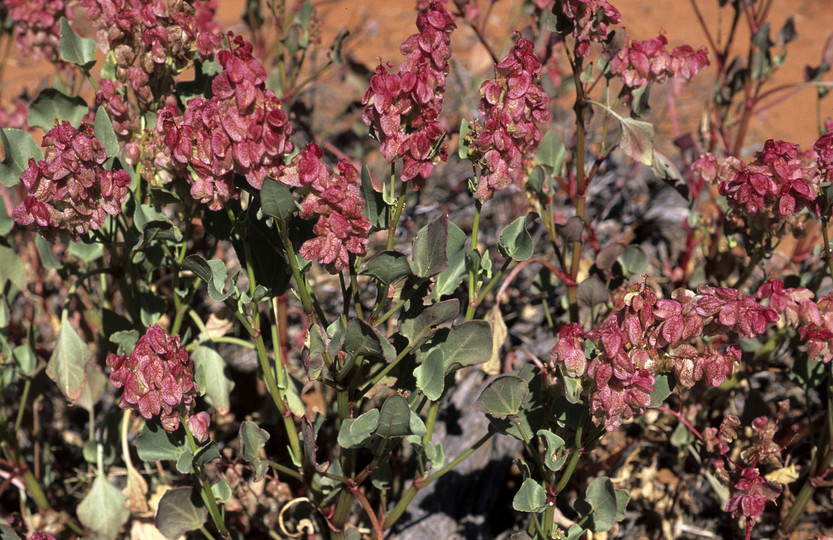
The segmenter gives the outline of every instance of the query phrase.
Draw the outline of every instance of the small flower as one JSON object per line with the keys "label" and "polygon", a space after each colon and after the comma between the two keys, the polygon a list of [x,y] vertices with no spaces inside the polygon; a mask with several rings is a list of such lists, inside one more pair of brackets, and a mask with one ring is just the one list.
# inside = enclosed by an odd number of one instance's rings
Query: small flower
{"label": "small flower", "polygon": [[123,356],[112,354],[108,355],[106,362],[111,369],[110,380],[116,387],[124,389],[119,405],[122,409],[138,411],[146,420],[158,416],[164,429],[172,433],[180,426],[180,417],[188,417],[189,429],[203,442],[208,424],[207,413],[191,416],[199,389],[194,380],[194,366],[185,349],[180,346],[179,336],[170,337],[159,325],[152,325],[139,340],[131,354]]}
{"label": "small flower", "polygon": [[560,8],[563,14],[571,24],[571,32],[576,41],[575,48],[575,55],[583,57],[588,55],[590,42],[604,43],[610,38],[609,27],[621,22],[621,14],[615,7],[605,0],[557,0],[554,10]]}
{"label": "small flower", "polygon": [[48,61],[54,63],[59,61],[60,39],[60,17],[66,17],[68,21],[72,22],[74,18],[71,2],[62,0],[6,0],[9,18],[14,22],[13,32],[15,36],[16,44],[24,56],[32,54],[34,61],[44,58]]}
{"label": "small flower", "polygon": [[580,377],[584,374],[587,363],[584,350],[584,333],[579,323],[569,323],[561,328],[559,332],[559,339],[552,352],[552,358],[555,363],[563,363],[568,376],[573,377]]}
{"label": "small flower", "polygon": [[37,232],[51,242],[60,233],[66,234],[76,241],[80,235],[101,227],[107,215],[117,215],[127,198],[130,181],[129,175],[125,170],[111,171],[105,170],[102,166],[107,157],[102,144],[95,136],[92,126],[83,123],[78,130],[65,121],[50,130],[44,137],[43,146],[48,148],[43,161],[37,162],[30,157],[28,168],[21,174],[21,181],[28,191],[24,199],[14,210],[12,216],[17,223]]}
{"label": "small flower", "polygon": [[400,47],[400,52],[407,57],[399,67],[398,73],[389,73],[390,64],[378,66],[362,99],[364,107],[362,118],[381,145],[380,150],[389,164],[400,158],[404,159],[400,177],[402,181],[412,181],[415,189],[421,189],[432,171],[436,159],[445,161],[447,157],[443,139],[446,131],[439,122],[445,91],[445,83],[449,68],[450,48],[450,34],[456,27],[455,20],[440,1],[431,1],[419,14],[416,22],[419,33],[411,35]]}
{"label": "small flower", "polygon": [[719,186],[719,193],[725,196],[730,207],[744,217],[751,228],[779,235],[785,227],[792,226],[796,214],[804,208],[809,208],[817,214],[821,211],[816,202],[820,194],[821,177],[816,162],[812,160],[812,153],[799,153],[798,145],[782,141],[768,140],[753,162],[742,166],[729,178],[723,179]]}
{"label": "small flower", "polygon": [[324,152],[316,144],[311,143],[295,157],[290,165],[284,168],[277,180],[294,188],[304,197],[300,205],[300,218],[316,221],[312,232],[317,236],[303,243],[299,251],[300,255],[309,260],[316,260],[333,274],[349,268],[351,256],[362,256],[366,254],[370,223],[362,213],[366,203],[359,190],[360,180],[358,171],[344,159],[338,165],[338,174],[334,174],[321,160]]}
{"label": "small flower", "polygon": [[474,195],[479,201],[484,202],[492,198],[495,191],[505,189],[521,178],[531,166],[533,154],[542,137],[538,124],[549,120],[549,98],[541,86],[534,82],[540,77],[541,63],[535,55],[533,42],[518,37],[518,42],[508,55],[495,66],[496,78],[483,83],[480,90],[481,96],[479,111],[483,118],[483,127],[473,122],[470,160],[480,163],[484,171],[479,180],[477,189]]}
{"label": "small flower", "polygon": [[677,47],[670,52],[666,48],[667,38],[662,34],[654,38],[644,41],[631,41],[616,54],[611,61],[611,73],[621,76],[625,89],[625,96],[629,97],[633,89],[646,86],[651,82],[664,82],[667,76],[689,80],[700,70],[709,65],[706,48],[702,48],[696,51],[688,45]]}
{"label": "small flower", "polygon": [[766,503],[770,501],[774,502],[780,495],[782,491],[782,486],[767,481],[762,477],[756,467],[748,467],[741,470],[741,477],[733,487],[738,492],[731,497],[726,506],[725,511],[731,513],[734,518],[741,515],[753,522],[763,514]]}
{"label": "small flower", "polygon": [[[180,115],[174,105],[170,103],[158,111],[154,145],[157,149],[156,160],[163,169],[170,168],[184,176],[190,187],[191,196],[214,210],[221,210],[225,202],[240,195],[234,184],[234,174],[242,175],[253,189],[260,189],[265,176],[277,177],[281,174],[284,156],[294,149],[289,139],[292,128],[277,96],[265,87],[267,71],[252,55],[252,44],[244,41],[242,36],[235,36],[232,50],[221,50],[216,59],[224,70],[212,80],[212,98],[197,97],[188,102],[186,110]],[[159,167],[153,167],[148,169],[157,175]],[[159,183],[155,177],[150,183]],[[161,181],[170,181],[168,176]]]}

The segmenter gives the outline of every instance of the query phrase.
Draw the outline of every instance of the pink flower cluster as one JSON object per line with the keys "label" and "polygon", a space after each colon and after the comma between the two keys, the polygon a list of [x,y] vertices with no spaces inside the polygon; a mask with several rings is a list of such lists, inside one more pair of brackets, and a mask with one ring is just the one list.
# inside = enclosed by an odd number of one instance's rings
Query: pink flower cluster
{"label": "pink flower cluster", "polygon": [[445,83],[449,68],[448,61],[451,55],[449,47],[450,39],[449,35],[456,27],[455,20],[440,1],[433,1],[418,15],[416,23],[420,33],[411,35],[399,48],[406,58],[399,67],[398,73],[389,73],[385,65],[379,65],[362,100],[364,107],[362,118],[381,145],[380,150],[389,164],[400,158],[404,159],[400,177],[404,181],[412,181],[415,189],[421,189],[432,172],[436,158],[446,161],[445,145],[438,149],[446,133],[439,121],[445,90]]}
{"label": "pink flower cluster", "polygon": [[833,357],[833,292],[821,298],[817,302],[813,300],[814,294],[806,288],[785,288],[782,280],[775,278],[771,278],[758,288],[757,295],[759,299],[769,298],[769,307],[784,316],[786,324],[798,330],[802,338],[807,344],[810,357],[825,363],[830,362]]}
{"label": "pink flower cluster", "polygon": [[573,25],[571,32],[576,41],[575,48],[575,54],[580,57],[588,56],[590,42],[603,43],[610,39],[609,27],[621,22],[621,14],[615,7],[605,0],[564,0],[560,2],[562,12]]}
{"label": "pink flower cluster", "polygon": [[720,425],[720,429],[708,428],[703,432],[708,451],[717,451],[721,457],[710,460],[715,470],[715,475],[724,485],[729,485],[733,476],[737,479],[732,486],[733,493],[724,509],[735,517],[742,515],[746,518],[747,539],[749,538],[756,520],[762,516],[767,502],[774,502],[781,495],[783,488],[779,483],[766,480],[760,473],[759,466],[768,465],[777,468],[783,467],[783,461],[780,454],[793,438],[787,434],[785,443],[781,446],[774,441],[782,415],[790,410],[788,400],[778,403],[779,409],[777,419],[773,421],[764,416],[752,420],[753,441],[737,454],[740,459],[740,463],[730,457],[731,444],[738,439],[738,429],[742,424],[735,415],[726,415]]}
{"label": "pink flower cluster", "polygon": [[473,142],[469,157],[474,161],[480,161],[488,172],[481,175],[475,195],[481,203],[491,199],[495,191],[504,189],[522,177],[531,164],[532,156],[542,137],[541,131],[536,123],[543,123],[550,119],[549,98],[537,81],[541,71],[541,63],[535,55],[533,42],[518,37],[517,45],[495,66],[496,76],[494,80],[485,81],[480,88],[479,112],[483,117],[483,127],[474,124],[472,132]]}
{"label": "pink flower cluster", "polygon": [[49,241],[54,240],[58,233],[65,233],[76,241],[80,235],[101,227],[107,215],[118,215],[128,196],[128,189],[131,181],[128,173],[124,170],[112,171],[105,170],[102,166],[107,157],[102,144],[94,135],[93,127],[83,123],[78,131],[66,121],[52,128],[44,137],[42,145],[48,148],[43,161],[36,162],[30,157],[28,168],[21,174],[21,181],[28,191],[27,197],[13,210],[13,218],[19,224],[36,231]]}
{"label": "pink flower cluster", "polygon": [[14,22],[14,32],[16,44],[24,56],[33,55],[34,60],[45,59],[53,64],[59,60],[60,40],[60,17],[65,17],[72,23],[74,16],[70,1],[60,0],[6,0],[6,5],[10,19]]}
{"label": "pink flower cluster", "polygon": [[[742,295],[735,290],[700,285],[696,293],[686,289],[676,289],[669,299],[660,299],[644,284],[636,284],[617,301],[617,309],[596,329],[585,332],[577,322],[561,327],[552,355],[553,365],[563,364],[565,373],[573,378],[586,376],[596,382],[591,397],[591,412],[602,417],[606,430],[611,431],[624,421],[641,412],[648,406],[656,375],[673,370],[680,384],[688,389],[701,379],[716,387],[732,375],[734,364],[740,360],[740,349],[730,345],[724,353],[707,346],[697,349],[693,340],[702,336],[719,336],[731,331],[743,337],[752,337],[763,332],[768,324],[779,320],[775,310],[758,304],[753,298]],[[597,353],[588,364],[584,350],[586,338],[595,343]]]}
{"label": "pink flower cluster", "polygon": [[818,214],[820,210],[816,204],[821,178],[812,152],[799,153],[797,144],[781,141],[767,140],[762,151],[756,153],[755,160],[747,165],[741,165],[731,178],[723,179],[719,186],[719,193],[725,196],[730,207],[746,219],[749,226],[756,229],[778,233],[786,226],[791,224],[790,218],[804,208],[809,208]]}
{"label": "pink flower cluster", "polygon": [[316,144],[310,143],[300,154],[294,157],[291,164],[283,169],[278,181],[295,188],[303,197],[299,214],[302,219],[315,220],[313,231],[316,237],[303,243],[299,251],[300,255],[308,260],[316,260],[333,274],[349,268],[351,256],[364,256],[366,251],[371,223],[362,213],[366,203],[359,192],[360,180],[358,171],[345,159],[338,163],[338,174],[334,174],[321,160],[324,152]]}
{"label": "pink flower cluster", "polygon": [[159,325],[152,325],[138,341],[132,353],[124,356],[113,354],[108,355],[106,362],[111,369],[110,380],[116,387],[124,389],[119,405],[123,409],[138,411],[145,419],[159,418],[164,429],[170,432],[176,431],[180,425],[181,418],[185,418],[189,429],[200,442],[206,441],[208,435],[209,415],[205,412],[191,415],[199,389],[194,380],[194,366],[185,349],[180,346],[179,336],[170,337]]}
{"label": "pink flower cluster", "polygon": [[259,189],[266,175],[278,177],[286,154],[292,151],[293,146],[289,139],[292,128],[277,96],[265,87],[267,72],[252,55],[252,45],[239,36],[235,36],[232,50],[222,50],[216,56],[223,70],[212,82],[213,96],[209,99],[197,97],[189,101],[185,111],[181,116],[174,105],[168,104],[158,112],[156,129],[157,149],[156,166],[165,169],[171,166],[182,174],[190,185],[191,196],[215,210],[221,209],[226,201],[239,195],[233,181],[235,174],[243,175],[252,188]]}
{"label": "pink flower cluster", "polygon": [[[220,27],[213,19],[216,8],[216,0],[197,0],[193,2],[182,0],[81,0],[81,5],[87,9],[86,15],[97,30],[97,43],[104,53],[112,52],[116,65],[115,76],[119,84],[104,86],[97,92],[97,102],[107,107],[113,118],[129,113],[131,131],[136,131],[139,118],[172,92],[174,83],[173,76],[188,66],[194,57],[195,49],[203,56],[211,56],[221,45]],[[131,89],[136,101],[128,108],[124,102],[126,86]],[[113,104],[115,110],[110,110],[113,92],[122,96],[122,102]]]}
{"label": "pink flower cluster", "polygon": [[628,46],[622,48],[611,60],[611,73],[619,75],[624,83],[626,95],[634,88],[644,87],[651,82],[663,82],[668,76],[689,80],[701,69],[709,65],[706,47],[696,51],[689,45],[678,46],[670,52],[666,49],[667,41],[665,35],[661,34],[655,38],[644,41],[629,41]]}

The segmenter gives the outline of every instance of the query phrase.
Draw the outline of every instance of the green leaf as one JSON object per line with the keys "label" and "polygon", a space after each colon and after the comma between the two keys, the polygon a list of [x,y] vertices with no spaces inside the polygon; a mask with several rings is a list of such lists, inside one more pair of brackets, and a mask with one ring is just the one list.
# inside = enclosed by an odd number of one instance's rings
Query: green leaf
{"label": "green leaf", "polygon": [[211,486],[211,490],[214,497],[224,503],[228,502],[232,495],[232,491],[230,486],[225,479],[221,478]]}
{"label": "green leaf", "polygon": [[443,296],[452,294],[462,282],[466,272],[466,252],[465,247],[467,236],[455,223],[449,222],[448,235],[446,251],[448,268],[435,277],[435,283],[433,289],[433,296],[435,300],[441,300]]}
{"label": "green leaf", "polygon": [[547,506],[547,497],[546,492],[540,484],[531,478],[526,478],[513,499],[513,508],[518,511],[524,512],[537,513],[542,511]]}
{"label": "green leaf", "polygon": [[40,92],[29,108],[28,117],[29,126],[37,126],[48,132],[57,124],[67,120],[74,128],[78,128],[81,121],[90,109],[84,100],[77,96],[69,96],[53,88],[46,88]]}
{"label": "green leaf", "polygon": [[400,252],[392,251],[383,251],[368,259],[363,263],[364,268],[361,273],[372,276],[380,281],[383,285],[388,285],[403,277],[411,275],[411,269],[406,256]]}
{"label": "green leaf", "polygon": [[70,403],[74,403],[80,395],[86,382],[86,365],[93,358],[93,354],[85,342],[78,334],[64,312],[62,318],[54,351],[47,365],[46,374],[56,383],[63,394]]}
{"label": "green leaf", "polygon": [[3,518],[0,518],[0,540],[21,540],[20,536],[15,533],[14,531]]}
{"label": "green leaf", "polygon": [[533,240],[526,228],[537,218],[537,213],[533,212],[527,215],[517,218],[501,232],[499,244],[501,253],[505,256],[511,258],[516,261],[523,261],[530,258],[533,252]]}
{"label": "green leaf", "polygon": [[458,145],[458,155],[461,160],[467,160],[470,152],[470,145],[471,141],[466,138],[471,131],[469,122],[466,118],[462,118],[459,130]]}
{"label": "green leaf", "polygon": [[654,130],[651,123],[633,119],[620,117],[622,129],[622,135],[620,146],[623,152],[635,161],[651,166],[653,162]]}
{"label": "green leaf", "polygon": [[124,508],[126,498],[121,491],[109,482],[105,477],[100,475],[96,477],[89,492],[77,507],[77,514],[81,523],[98,535],[111,539],[116,538],[122,526],[130,516],[130,512]]}
{"label": "green leaf", "polygon": [[261,451],[270,437],[269,432],[258,427],[256,423],[246,420],[241,423],[239,433],[243,458],[252,465],[255,472],[255,482],[260,481],[263,477],[268,467],[268,461],[259,455]]}
{"label": "green leaf", "polygon": [[406,401],[401,395],[396,394],[391,396],[386,399],[381,408],[378,425],[374,432],[384,439],[408,435],[410,431],[410,410]]}
{"label": "green leaf", "polygon": [[159,501],[155,519],[156,528],[166,537],[172,539],[182,537],[186,532],[198,529],[203,526],[206,520],[206,510],[201,502],[197,503],[198,499],[194,489],[190,487],[168,489]]}
{"label": "green leaf", "polygon": [[438,400],[441,396],[444,390],[445,368],[445,361],[442,349],[438,347],[432,350],[423,361],[414,371],[417,386],[429,400],[434,401]]}
{"label": "green leaf", "polygon": [[374,327],[359,319],[351,319],[347,326],[342,350],[353,357],[360,355],[377,358],[381,358],[390,364],[395,358],[397,353],[394,347],[382,333]]}
{"label": "green leaf", "polygon": [[609,477],[598,477],[592,481],[586,490],[583,499],[577,503],[576,508],[584,515],[590,515],[590,529],[596,532],[608,531],[613,525],[621,519],[620,514],[623,515],[629,496],[625,490],[616,491]]}
{"label": "green leaf", "polygon": [[476,405],[482,412],[496,418],[504,419],[519,412],[529,392],[529,386],[524,379],[516,375],[507,374],[500,376],[489,383],[483,390],[477,400]]}
{"label": "green leaf", "polygon": [[[24,264],[12,248],[0,245],[0,293],[4,289],[7,282],[11,282],[18,291],[22,291],[26,289],[28,273]],[[0,200],[1,205],[3,200]]]}
{"label": "green leaf", "polygon": [[198,255],[190,255],[184,259],[182,267],[187,270],[191,271],[205,282],[206,282],[209,295],[214,302],[223,302],[228,298],[238,292],[236,286],[231,286],[228,291],[224,292],[226,285],[227,270],[224,262],[220,260],[214,259],[207,261],[202,257]]}
{"label": "green leaf", "polygon": [[37,358],[32,348],[29,344],[22,344],[17,346],[13,350],[12,355],[22,374],[27,377],[31,377],[35,372],[37,368]]}
{"label": "green leaf", "polygon": [[194,377],[201,391],[205,393],[219,414],[226,414],[230,408],[229,395],[233,386],[228,374],[226,364],[221,355],[211,348],[206,346],[200,345],[192,352],[191,357],[194,363],[195,371]]}
{"label": "green leaf", "polygon": [[380,412],[378,409],[372,409],[354,419],[348,419],[343,422],[338,435],[338,444],[345,448],[353,448],[363,444],[377,428],[379,424]]}
{"label": "green leaf", "polygon": [[375,190],[370,175],[369,170],[366,165],[362,167],[361,176],[361,195],[366,203],[362,213],[370,222],[373,230],[382,230],[388,228],[388,206],[385,202],[382,194]]}
{"label": "green leaf", "polygon": [[104,107],[99,106],[95,115],[94,132],[96,137],[102,142],[107,156],[112,157],[117,156],[119,149],[119,143],[111,120],[107,112]]}
{"label": "green leaf", "polygon": [[673,374],[663,373],[656,376],[654,386],[654,391],[650,393],[651,402],[649,407],[657,407],[662,404],[665,399],[671,394],[675,386],[676,380]]}
{"label": "green leaf", "polygon": [[592,308],[598,305],[606,303],[610,297],[608,288],[596,274],[592,274],[580,283],[577,289],[577,297],[583,304]]}
{"label": "green leaf", "polygon": [[60,267],[60,262],[53,252],[52,249],[52,245],[41,236],[36,234],[35,239],[35,244],[43,266],[47,269],[56,269]]}
{"label": "green leaf", "polygon": [[268,216],[283,222],[287,221],[296,209],[295,201],[291,192],[287,186],[271,178],[265,178],[263,182],[260,194],[263,213]]}
{"label": "green leaf", "polygon": [[560,470],[566,462],[567,458],[567,454],[564,450],[565,442],[562,438],[550,431],[542,429],[537,432],[537,436],[543,440],[546,446],[546,450],[544,454],[544,464],[553,472]]}
{"label": "green leaf", "polygon": [[648,268],[648,259],[642,248],[636,245],[630,245],[625,250],[617,259],[621,265],[627,277],[644,274]]}
{"label": "green leaf", "polygon": [[419,313],[412,316],[401,319],[400,326],[400,331],[411,343],[425,336],[431,328],[449,321],[455,318],[459,313],[460,307],[460,303],[458,299],[454,298],[449,300],[438,302],[423,308]]}
{"label": "green leaf", "polygon": [[480,364],[488,361],[492,350],[492,335],[490,323],[482,320],[469,321],[453,327],[449,330],[448,335],[441,346],[446,366],[446,374],[456,368]]}
{"label": "green leaf", "polygon": [[[0,201],[4,204],[0,204],[0,236],[4,236],[9,233],[12,229],[14,225],[14,221],[8,213],[6,209],[5,200],[0,198]],[[1,163],[0,167],[2,167]]]}
{"label": "green leaf", "polygon": [[62,16],[60,20],[61,34],[59,43],[60,47],[60,55],[61,59],[79,66],[83,71],[88,72],[95,63],[95,54],[96,44],[93,39],[83,38],[73,31],[66,18]]}
{"label": "green leaf", "polygon": [[104,249],[102,244],[98,243],[88,243],[71,241],[68,245],[67,252],[82,261],[88,263],[95,261],[103,256]]}
{"label": "green leaf", "polygon": [[445,270],[448,265],[446,250],[448,234],[448,215],[443,215],[432,222],[424,228],[416,235],[413,245],[412,257],[408,260],[413,274],[419,277],[426,278],[433,276]]}
{"label": "green leaf", "polygon": [[186,442],[184,430],[180,428],[173,433],[167,432],[157,420],[146,422],[141,432],[136,439],[136,447],[139,458],[146,462],[161,461],[179,461],[185,455],[191,456],[191,452]]}
{"label": "green leaf", "polygon": [[75,405],[92,412],[95,406],[101,399],[107,391],[109,384],[109,379],[103,372],[100,366],[96,362],[91,362],[87,365],[86,374],[86,383]]}
{"label": "green leaf", "polygon": [[9,187],[16,185],[19,181],[21,175],[29,166],[29,158],[33,159],[37,162],[43,160],[43,154],[37,143],[28,132],[17,129],[0,128],[0,138],[4,151],[4,158],[0,165],[0,182]]}
{"label": "green leaf", "polygon": [[546,168],[548,174],[552,176],[561,176],[567,153],[566,148],[559,134],[553,130],[549,130],[542,139],[536,151],[535,158],[536,162]]}

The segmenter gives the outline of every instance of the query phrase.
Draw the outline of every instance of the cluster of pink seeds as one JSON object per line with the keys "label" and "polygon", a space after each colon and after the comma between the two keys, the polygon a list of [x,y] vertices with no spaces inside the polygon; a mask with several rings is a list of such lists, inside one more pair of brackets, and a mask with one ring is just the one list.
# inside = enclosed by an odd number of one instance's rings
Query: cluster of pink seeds
{"label": "cluster of pink seeds", "polygon": [[101,227],[107,215],[118,215],[129,194],[130,176],[125,170],[114,171],[106,170],[102,166],[107,157],[102,143],[95,137],[93,127],[85,123],[77,130],[66,121],[51,129],[44,137],[42,145],[48,148],[43,161],[36,162],[33,158],[29,159],[28,168],[21,174],[21,181],[29,192],[13,211],[13,218],[19,224],[36,231],[49,241],[54,240],[60,232],[76,240],[83,234]]}
{"label": "cluster of pink seeds", "polygon": [[208,438],[209,415],[205,412],[192,415],[199,389],[194,380],[194,366],[185,349],[180,346],[179,336],[170,337],[159,325],[152,325],[138,341],[133,351],[128,355],[109,354],[105,363],[111,368],[110,380],[117,388],[124,388],[119,405],[122,409],[138,411],[145,419],[159,418],[164,429],[170,432],[176,431],[180,425],[181,419],[185,418],[189,429],[200,443]]}

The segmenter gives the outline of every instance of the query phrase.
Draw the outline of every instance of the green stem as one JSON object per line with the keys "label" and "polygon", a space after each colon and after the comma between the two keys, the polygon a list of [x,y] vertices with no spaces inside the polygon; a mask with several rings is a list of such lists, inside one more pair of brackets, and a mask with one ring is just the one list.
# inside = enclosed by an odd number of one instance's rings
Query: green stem
{"label": "green stem", "polygon": [[[194,464],[194,477],[200,486],[201,492],[201,497],[212,519],[220,534],[224,538],[228,538],[230,535],[225,525],[224,520],[204,471],[202,465]],[[188,427],[184,416],[181,421],[189,443],[192,453],[196,455],[198,448],[193,435]]]}
{"label": "green stem", "polygon": [[776,538],[783,539],[789,538],[800,518],[803,514],[816,489],[815,482],[818,477],[823,475],[830,466],[832,454],[831,449],[831,435],[833,435],[833,372],[828,371],[828,386],[827,413],[819,442],[815,450],[808,474],[798,495],[789,510],[788,514],[781,523]]}
{"label": "green stem", "polygon": [[23,391],[21,397],[18,411],[14,425],[14,433],[18,433],[21,428],[23,417],[28,399],[29,392],[31,387],[31,379],[27,377],[25,379]]}
{"label": "green stem", "polygon": [[[391,219],[390,226],[388,230],[388,235],[386,247],[387,250],[392,250],[394,246],[396,231],[397,227],[402,215],[404,207],[406,192],[404,182],[400,182],[399,189],[400,193],[397,198],[395,205],[391,210]],[[392,197],[396,186],[395,181],[395,166],[392,162],[391,167],[391,197]]]}
{"label": "green stem", "polygon": [[419,490],[427,486],[454,468],[476,451],[493,436],[494,432],[489,432],[483,436],[472,446],[446,465],[429,476],[423,479],[417,478],[406,491],[391,513],[386,516],[383,525],[383,530],[390,528],[403,514]]}
{"label": "green stem", "polygon": [[[470,255],[467,259],[468,273],[468,305],[465,320],[469,321],[473,318],[476,306],[477,299],[479,296],[478,288],[479,264],[479,257],[475,257],[474,253],[480,254],[477,244],[480,217],[482,208],[482,204],[479,200],[475,200],[475,211],[471,236]],[[475,267],[475,262],[477,262],[478,267]]]}

